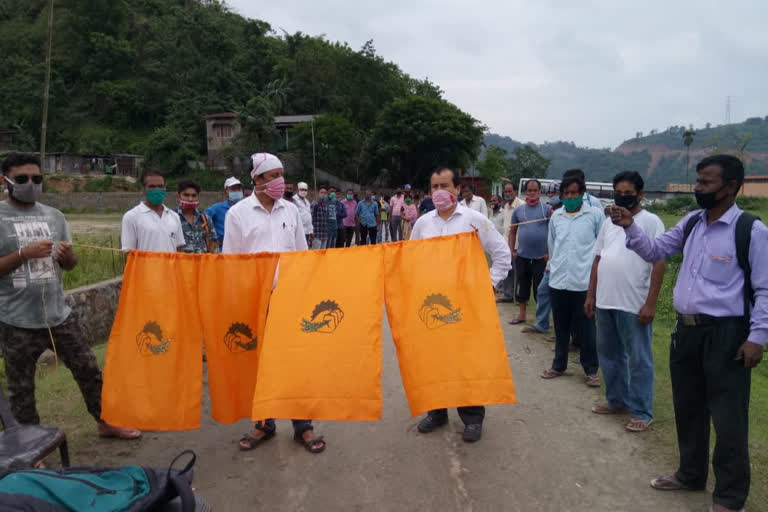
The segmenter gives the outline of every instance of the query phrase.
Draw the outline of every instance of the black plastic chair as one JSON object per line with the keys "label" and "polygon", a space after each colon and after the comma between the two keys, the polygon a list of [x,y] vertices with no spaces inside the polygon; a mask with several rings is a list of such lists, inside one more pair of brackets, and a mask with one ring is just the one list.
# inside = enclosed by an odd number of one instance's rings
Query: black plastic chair
{"label": "black plastic chair", "polygon": [[0,431],[0,470],[19,469],[30,468],[43,459],[58,448],[60,452],[62,466],[66,468],[70,465],[67,442],[65,433],[56,427],[36,425],[21,425],[13,415],[6,397],[0,386],[0,417],[4,430]]}

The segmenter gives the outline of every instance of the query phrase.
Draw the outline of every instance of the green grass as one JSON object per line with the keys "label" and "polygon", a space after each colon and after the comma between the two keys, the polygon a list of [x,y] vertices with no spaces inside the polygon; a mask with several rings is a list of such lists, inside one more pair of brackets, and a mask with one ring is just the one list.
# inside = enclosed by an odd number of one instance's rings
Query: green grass
{"label": "green grass", "polygon": [[[78,264],[73,270],[63,273],[64,289],[70,289],[114,278],[122,275],[125,264],[125,258],[122,253],[111,249],[120,249],[119,235],[107,233],[102,234],[77,234],[73,236],[74,251],[78,258]],[[101,247],[106,250],[78,247],[79,244]]]}
{"label": "green grass", "polygon": [[[38,364],[36,384],[36,392],[37,406],[42,424],[54,425],[66,432],[72,457],[77,458],[78,449],[83,448],[96,433],[96,423],[87,411],[85,404],[79,389],[71,373],[60,361],[57,367],[54,363],[48,364]],[[92,347],[100,366],[103,367],[106,348],[106,344]],[[0,382],[5,390],[7,390],[4,361],[0,360]],[[58,455],[51,455],[51,461],[52,465],[58,465]]]}
{"label": "green grass", "polygon": [[[654,335],[653,346],[655,362],[655,423],[650,435],[660,448],[653,453],[669,453],[669,469],[675,469],[677,461],[677,445],[669,368],[669,352],[670,336],[675,324],[675,312],[673,304],[673,291],[681,261],[681,256],[676,256],[668,260],[664,281],[659,297],[654,325]],[[749,501],[747,505],[750,510],[759,510],[768,511],[768,444],[768,360],[765,361],[752,372],[752,389],[750,409],[750,452],[752,468],[752,482]],[[758,201],[747,205],[750,212],[758,215],[763,219],[768,219],[768,201]],[[671,213],[657,212],[668,229],[679,221],[680,216]],[[711,441],[714,443],[714,429]]]}

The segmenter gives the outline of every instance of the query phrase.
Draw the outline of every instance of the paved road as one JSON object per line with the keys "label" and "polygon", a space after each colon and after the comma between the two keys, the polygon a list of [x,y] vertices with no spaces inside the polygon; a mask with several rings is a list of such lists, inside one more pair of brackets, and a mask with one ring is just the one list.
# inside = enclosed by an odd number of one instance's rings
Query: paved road
{"label": "paved road", "polygon": [[625,433],[621,418],[595,416],[587,411],[602,393],[584,386],[580,367],[575,366],[570,377],[543,382],[537,375],[552,359],[551,345],[540,336],[519,335],[519,328],[505,324],[512,316],[512,306],[500,306],[510,361],[515,376],[519,404],[488,408],[483,440],[471,446],[461,442],[462,424],[453,410],[449,427],[425,436],[415,430],[417,419],[410,417],[400,380],[389,328],[385,327],[383,378],[384,409],[381,422],[321,422],[316,429],[328,439],[327,452],[313,456],[294,443],[289,421],[278,421],[278,437],[249,453],[238,452],[236,441],[249,427],[247,422],[225,427],[205,417],[200,431],[173,433],[149,433],[137,444],[99,442],[97,458],[106,463],[123,464],[132,456],[140,464],[163,466],[180,450],[191,447],[199,454],[194,485],[214,505],[215,511],[474,511],[675,511],[706,510],[709,494],[660,493],[649,488],[648,480],[660,470],[669,470],[663,454],[655,453],[642,436]]}

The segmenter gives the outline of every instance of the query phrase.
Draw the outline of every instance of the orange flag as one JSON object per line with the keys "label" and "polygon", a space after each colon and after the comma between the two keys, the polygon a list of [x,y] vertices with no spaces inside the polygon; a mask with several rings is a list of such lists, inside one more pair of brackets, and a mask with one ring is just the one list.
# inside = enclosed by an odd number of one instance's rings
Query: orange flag
{"label": "orange flag", "polygon": [[110,424],[147,430],[179,430],[199,428],[201,416],[202,376],[202,340],[197,297],[197,259],[195,255],[131,251],[124,273],[118,310],[109,339],[106,357],[102,395],[102,419]]}
{"label": "orange flag", "polygon": [[397,350],[401,375],[411,411],[414,416],[433,409],[462,406],[515,403],[513,381],[493,293],[487,262],[479,240],[475,232],[457,235],[388,245],[385,252],[385,298],[388,316]]}
{"label": "orange flag", "polygon": [[381,369],[382,365],[381,342],[383,286],[382,246],[365,246],[341,250],[292,252],[281,254],[276,288],[272,295],[264,339],[261,349],[252,412],[252,419],[279,418],[325,420],[378,420],[382,416]]}
{"label": "orange flag", "polygon": [[212,415],[218,422],[229,424],[250,416],[256,379],[259,347],[263,338],[267,312],[278,255],[274,253],[247,254],[205,255],[200,260],[199,286],[200,309],[206,348],[209,388],[212,406]]}

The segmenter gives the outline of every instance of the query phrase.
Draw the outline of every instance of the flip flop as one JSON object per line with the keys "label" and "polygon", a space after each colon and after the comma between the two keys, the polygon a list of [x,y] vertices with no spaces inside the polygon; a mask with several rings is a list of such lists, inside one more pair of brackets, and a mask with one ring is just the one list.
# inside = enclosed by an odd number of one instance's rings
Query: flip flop
{"label": "flip flop", "polygon": [[649,429],[650,425],[652,424],[653,420],[643,420],[636,418],[631,418],[631,420],[625,425],[625,429],[630,432],[643,432]]}
{"label": "flip flop", "polygon": [[673,475],[667,475],[651,480],[650,484],[653,489],[665,491],[684,490],[693,490],[681,482]]}
{"label": "flip flop", "polygon": [[520,332],[523,333],[542,334],[544,333],[542,333],[533,327],[531,326],[526,326],[522,328]]}
{"label": "flip flop", "polygon": [[525,323],[525,320],[522,320],[518,318],[517,318],[507,322],[512,325],[517,325],[523,323]]}
{"label": "flip flop", "polygon": [[563,376],[565,375],[565,372],[557,371],[551,368],[544,370],[540,376],[541,378],[546,379],[551,379]]}
{"label": "flip flop", "polygon": [[626,412],[629,410],[625,407],[613,407],[606,403],[600,403],[592,406],[591,411],[596,414],[606,415],[621,414]]}

